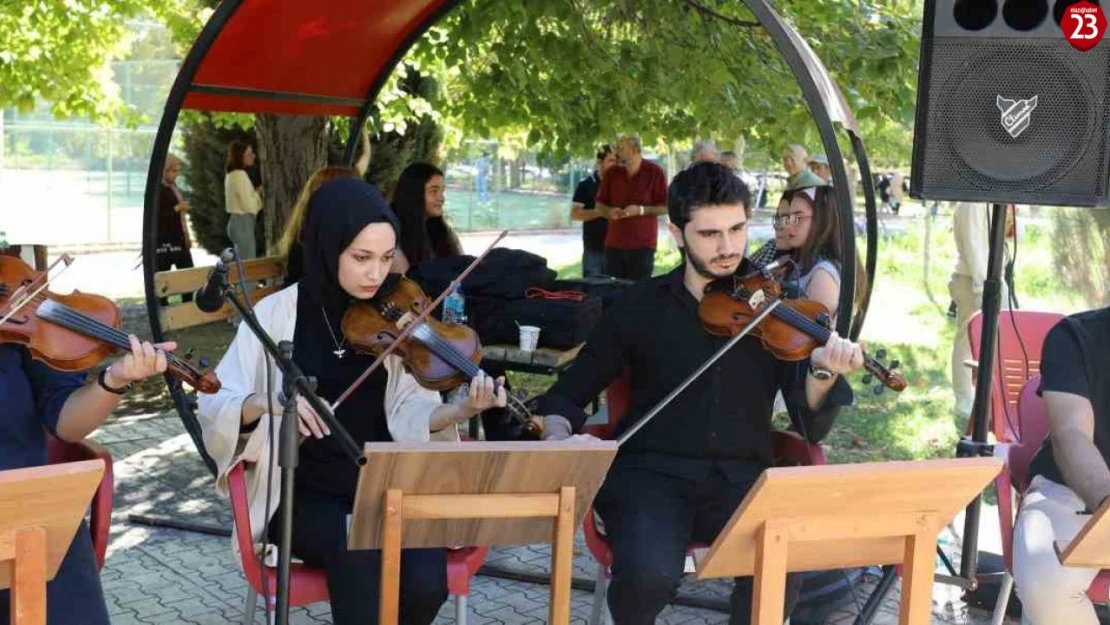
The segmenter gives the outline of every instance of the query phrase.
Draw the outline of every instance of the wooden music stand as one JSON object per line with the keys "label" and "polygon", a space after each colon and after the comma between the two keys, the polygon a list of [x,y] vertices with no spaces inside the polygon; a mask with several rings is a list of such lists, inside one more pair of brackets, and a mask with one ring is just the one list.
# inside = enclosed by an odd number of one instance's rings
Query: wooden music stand
{"label": "wooden music stand", "polygon": [[1095,512],[1074,539],[1065,545],[1063,541],[1056,541],[1056,548],[1061,564],[1072,567],[1083,568],[1107,568],[1110,564],[1110,524],[1107,520],[1110,516],[1107,511],[1110,510],[1110,500],[1106,500]]}
{"label": "wooden music stand", "polygon": [[39,467],[0,471],[0,589],[11,588],[10,618],[13,625],[46,625],[46,582],[53,579],[84,515],[104,472],[104,464],[101,459]]}
{"label": "wooden music stand", "polygon": [[349,549],[383,549],[379,625],[396,625],[399,614],[400,566],[401,548],[512,545],[552,542],[550,624],[564,624],[569,622],[574,532],[605,477],[618,449],[615,441],[550,441],[546,442],[484,442],[370,443],[365,446],[369,461],[361,470],[348,541]]}
{"label": "wooden music stand", "polygon": [[994,458],[961,459],[774,468],[764,472],[710,548],[694,553],[698,579],[755,575],[752,625],[782,625],[786,573],[881,564],[902,564],[903,585],[900,625],[929,625],[936,542],[939,531],[1001,471],[1002,461]]}

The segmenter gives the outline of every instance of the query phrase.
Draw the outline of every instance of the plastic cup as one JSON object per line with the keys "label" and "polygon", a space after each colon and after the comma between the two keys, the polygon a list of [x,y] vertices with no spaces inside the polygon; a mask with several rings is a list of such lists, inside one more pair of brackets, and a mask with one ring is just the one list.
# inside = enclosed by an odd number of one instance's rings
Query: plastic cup
{"label": "plastic cup", "polygon": [[541,328],[534,326],[520,326],[519,343],[520,350],[525,351],[533,351],[537,348],[539,335]]}

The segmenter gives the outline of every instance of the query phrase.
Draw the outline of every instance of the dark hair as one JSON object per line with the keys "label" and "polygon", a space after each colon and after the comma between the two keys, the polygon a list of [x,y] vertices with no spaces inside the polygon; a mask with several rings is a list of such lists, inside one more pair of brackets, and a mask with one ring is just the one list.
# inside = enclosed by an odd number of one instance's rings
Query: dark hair
{"label": "dark hair", "polygon": [[454,233],[442,217],[428,218],[425,202],[425,187],[428,181],[437,176],[444,177],[443,172],[433,165],[421,162],[409,165],[401,174],[393,192],[391,206],[400,223],[400,247],[411,268],[415,268],[424,260],[435,257],[449,257],[461,254],[461,247]]}
{"label": "dark hair", "polygon": [[244,158],[245,151],[251,144],[240,140],[235,140],[230,143],[228,149],[228,153],[225,172],[228,173],[238,169],[245,169]]}
{"label": "dark hair", "polygon": [[714,162],[700,162],[676,175],[668,188],[668,214],[671,222],[681,230],[689,222],[691,212],[704,206],[740,204],[747,213],[751,198],[749,188],[742,180],[733,174],[729,168]]}
{"label": "dark hair", "polygon": [[603,144],[598,150],[596,154],[596,160],[602,160],[609,155],[613,153],[613,147],[609,144]]}
{"label": "dark hair", "polygon": [[[800,198],[809,205],[812,215],[808,236],[799,249],[793,253],[800,270],[803,274],[810,271],[819,258],[824,258],[842,266],[843,257],[839,226],[840,217],[834,190],[832,186],[815,186],[789,190],[783,193],[780,203],[790,204],[794,198]],[[807,191],[813,191],[814,197],[810,198]]]}
{"label": "dark hair", "polygon": [[[780,202],[791,203],[795,196],[802,198],[811,208],[813,215],[811,219],[809,234],[800,249],[791,252],[798,267],[799,274],[804,275],[810,271],[821,257],[833,262],[843,271],[844,255],[840,229],[840,215],[834,186],[826,185],[794,189],[784,192]],[[862,300],[862,294],[866,292],[868,280],[857,249],[855,261],[856,271],[855,300],[858,305]],[[812,190],[815,196],[811,199],[805,191]]]}

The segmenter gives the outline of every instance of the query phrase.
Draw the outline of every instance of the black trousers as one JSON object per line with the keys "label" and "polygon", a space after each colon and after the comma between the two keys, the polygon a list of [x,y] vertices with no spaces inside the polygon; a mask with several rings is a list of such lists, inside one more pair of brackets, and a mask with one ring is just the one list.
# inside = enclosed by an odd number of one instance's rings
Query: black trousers
{"label": "black trousers", "polygon": [[[634,465],[617,458],[593,504],[602,518],[613,555],[612,577],[608,592],[608,604],[615,625],[653,625],[658,615],[674,596],[683,574],[687,548],[692,542],[710,544],[724,527],[762,471],[762,467],[752,465],[751,479],[729,481],[719,469],[712,467],[704,479],[688,480]],[[750,625],[754,584],[752,577],[736,578],[730,604],[730,625]],[[796,573],[787,576],[785,615],[789,615],[797,600],[801,579]]]}
{"label": "black trousers", "polygon": [[[379,613],[381,559],[379,550],[350,551],[346,548],[347,516],[351,511],[351,502],[298,488],[293,512],[292,553],[307,564],[325,569],[332,613],[332,622],[336,625],[364,625],[377,624]],[[402,549],[400,596],[400,623],[407,625],[430,625],[448,596],[445,549]],[[270,540],[279,545],[281,512],[280,505],[270,525]]]}
{"label": "black trousers", "polygon": [[643,281],[651,278],[654,268],[655,249],[619,249],[606,247],[605,252],[605,259],[606,273],[614,277],[634,281]]}
{"label": "black trousers", "polygon": [[[47,625],[109,625],[110,622],[97,568],[90,531],[86,523],[82,521],[54,579],[47,582]],[[10,625],[10,590],[0,590],[0,625]]]}

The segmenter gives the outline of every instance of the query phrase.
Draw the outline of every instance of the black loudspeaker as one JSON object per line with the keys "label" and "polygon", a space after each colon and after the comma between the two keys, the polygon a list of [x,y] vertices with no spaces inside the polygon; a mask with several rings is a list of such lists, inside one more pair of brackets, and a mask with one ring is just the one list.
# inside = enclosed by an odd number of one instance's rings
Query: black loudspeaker
{"label": "black loudspeaker", "polygon": [[910,195],[920,199],[1075,206],[1107,206],[1110,181],[1110,99],[1110,42],[1104,40],[1087,52],[1077,51],[1065,39],[1059,22],[1069,5],[1078,0],[925,0]]}

